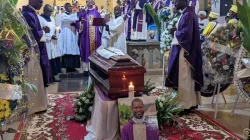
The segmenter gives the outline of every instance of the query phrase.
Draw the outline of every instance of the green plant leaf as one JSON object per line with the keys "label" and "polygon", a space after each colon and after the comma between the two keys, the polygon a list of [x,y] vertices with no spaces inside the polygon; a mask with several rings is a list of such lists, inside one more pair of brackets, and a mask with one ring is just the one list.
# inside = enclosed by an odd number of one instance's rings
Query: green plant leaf
{"label": "green plant leaf", "polygon": [[31,91],[35,94],[37,94],[38,91],[36,86],[33,84],[27,83],[23,83],[21,86],[24,88],[30,88],[28,89],[33,90]]}
{"label": "green plant leaf", "polygon": [[155,24],[157,27],[159,33],[161,33],[161,23],[158,16],[155,11],[153,7],[152,8],[151,4],[147,3],[148,4],[144,4],[144,8],[143,9],[144,13],[148,12],[153,19]]}

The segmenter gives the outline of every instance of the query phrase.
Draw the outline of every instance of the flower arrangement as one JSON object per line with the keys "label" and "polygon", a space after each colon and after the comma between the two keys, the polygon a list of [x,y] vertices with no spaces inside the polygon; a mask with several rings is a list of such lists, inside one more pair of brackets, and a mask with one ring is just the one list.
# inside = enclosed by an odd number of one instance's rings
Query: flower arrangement
{"label": "flower arrangement", "polygon": [[214,33],[212,33],[208,39],[213,42],[215,42],[225,46],[230,46],[232,48],[241,44],[242,40],[242,32],[243,30],[241,25],[238,21],[238,23],[233,23],[225,25],[227,26],[222,26],[217,29]]}
{"label": "flower arrangement", "polygon": [[95,98],[94,89],[94,82],[92,82],[87,91],[82,93],[76,98],[75,103],[75,114],[74,119],[77,121],[87,121],[91,119],[91,112],[93,108],[94,96]]}
{"label": "flower arrangement", "polygon": [[124,125],[133,117],[133,113],[130,106],[123,104],[118,104],[119,112],[120,123],[122,123],[119,125]]}
{"label": "flower arrangement", "polygon": [[171,92],[166,94],[167,91],[164,92],[166,93],[162,93],[162,95],[158,97],[156,101],[157,117],[160,130],[164,129],[163,128],[163,126],[170,125],[170,126],[174,124],[172,123],[175,123],[174,118],[174,116],[178,115],[183,109],[182,110],[182,105],[177,102],[177,99],[178,95],[176,91],[171,91]]}
{"label": "flower arrangement", "polygon": [[144,85],[144,88],[145,94],[149,96],[154,89],[156,88],[153,83],[149,82],[152,80],[150,79],[146,81]]}
{"label": "flower arrangement", "polygon": [[171,44],[173,39],[173,37],[170,32],[173,27],[175,27],[178,21],[180,16],[177,14],[168,24],[167,28],[165,30],[161,35],[161,39],[159,40],[161,40],[160,44],[161,52],[162,54],[167,51],[171,48]]}
{"label": "flower arrangement", "polygon": [[162,8],[159,15],[159,19],[164,22],[167,22],[171,20],[173,16],[172,14],[172,10],[170,8],[166,7]]}
{"label": "flower arrangement", "polygon": [[35,86],[31,84],[25,82],[24,73],[25,60],[28,55],[24,52],[29,49],[26,40],[23,38],[26,37],[30,40],[27,25],[20,12],[16,10],[14,6],[17,2],[17,0],[2,0],[0,4],[0,61],[1,59],[0,68],[0,92],[2,93],[0,99],[0,134],[3,134],[5,132],[1,129],[5,124],[6,126],[6,122],[10,123],[16,119],[13,118],[17,118],[22,114],[20,113],[25,113],[27,106],[27,100],[25,100],[27,95],[24,89],[29,88],[36,94],[37,90]]}

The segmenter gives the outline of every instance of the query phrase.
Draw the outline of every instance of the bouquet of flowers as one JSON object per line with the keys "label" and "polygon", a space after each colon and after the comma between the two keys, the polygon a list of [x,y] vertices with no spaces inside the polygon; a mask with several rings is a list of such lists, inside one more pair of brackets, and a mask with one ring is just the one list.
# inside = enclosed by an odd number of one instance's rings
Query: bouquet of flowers
{"label": "bouquet of flowers", "polygon": [[162,8],[159,15],[159,19],[164,22],[166,22],[170,21],[173,15],[172,14],[172,10],[170,8],[166,7]]}
{"label": "bouquet of flowers", "polygon": [[95,95],[94,90],[94,82],[92,82],[87,91],[81,94],[76,98],[75,103],[75,114],[74,119],[77,121],[87,121],[91,119],[91,112],[93,108],[93,104]]}
{"label": "bouquet of flowers", "polygon": [[1,59],[0,68],[0,94],[1,92],[0,99],[0,128],[1,134],[5,132],[1,128],[7,124],[5,123],[10,123],[16,119],[13,118],[19,119],[21,113],[24,113],[27,108],[27,94],[24,89],[29,88],[36,94],[37,90],[35,86],[31,84],[25,82],[24,75],[25,58],[26,58],[25,52],[28,48],[28,46],[25,39],[24,41],[24,36],[31,41],[33,41],[29,38],[29,34],[28,30],[27,25],[21,14],[17,11],[13,5],[18,1],[15,0],[11,1],[7,0],[2,0],[0,4],[0,61]]}
{"label": "bouquet of flowers", "polygon": [[174,17],[173,18],[171,21],[170,20],[167,27],[163,33],[161,35],[161,40],[160,38],[161,42],[160,43],[161,53],[163,53],[167,51],[171,48],[171,44],[173,39],[173,37],[170,32],[171,29],[176,26],[176,25],[178,21],[180,16],[178,15]]}
{"label": "bouquet of flowers", "polygon": [[168,125],[172,125],[174,122],[174,116],[178,115],[183,109],[182,110],[182,105],[177,102],[177,99],[178,95],[176,91],[173,91],[169,93],[168,94],[164,93],[160,96],[158,98],[156,101],[157,117],[160,130],[162,130],[163,126]]}

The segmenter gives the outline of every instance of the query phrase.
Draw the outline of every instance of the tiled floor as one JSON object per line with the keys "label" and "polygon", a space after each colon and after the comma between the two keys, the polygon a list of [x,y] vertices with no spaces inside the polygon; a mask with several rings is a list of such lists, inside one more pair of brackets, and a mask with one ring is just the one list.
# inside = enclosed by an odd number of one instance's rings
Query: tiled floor
{"label": "tiled floor", "polygon": [[[246,103],[242,98],[239,99],[239,103],[237,105],[237,109],[234,116],[231,116],[231,110],[234,104],[236,96],[237,96],[235,89],[231,85],[224,93],[227,103],[226,105],[221,95],[219,97],[219,110],[218,115],[216,121],[223,125],[224,126],[228,129],[234,132],[240,136],[242,136],[243,131],[244,129],[249,127],[250,108],[250,104]],[[63,75],[60,83],[56,83],[52,85],[48,88],[49,93],[67,92],[71,92],[82,91],[86,89],[88,83],[88,79],[84,77],[81,76]],[[212,98],[206,98],[202,97],[202,106],[199,106],[199,110],[203,113],[212,118],[214,117],[214,113],[215,103],[213,106],[211,103]],[[155,86],[160,87],[162,87],[162,80],[163,80],[160,72],[155,72],[149,71],[145,76],[145,80],[151,79],[151,83],[155,83]],[[14,136],[10,134],[11,135],[5,135],[6,140],[10,140]],[[17,128],[17,124],[16,123],[13,127],[13,128]]]}

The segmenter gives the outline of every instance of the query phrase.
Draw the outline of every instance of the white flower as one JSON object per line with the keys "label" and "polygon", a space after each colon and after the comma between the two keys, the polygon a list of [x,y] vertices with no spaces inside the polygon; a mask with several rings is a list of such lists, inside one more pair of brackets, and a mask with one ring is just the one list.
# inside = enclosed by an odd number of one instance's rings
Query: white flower
{"label": "white flower", "polygon": [[224,65],[223,68],[223,70],[228,70],[229,68],[229,66],[228,65]]}
{"label": "white flower", "polygon": [[79,110],[79,113],[82,113],[83,111],[81,107]]}
{"label": "white flower", "polygon": [[159,102],[159,103],[160,108],[164,107],[163,106],[162,102]]}
{"label": "white flower", "polygon": [[78,100],[77,105],[81,106],[82,105],[80,101],[79,102]]}
{"label": "white flower", "polygon": [[159,97],[158,95],[157,100],[160,101],[161,99],[160,95]]}
{"label": "white flower", "polygon": [[92,111],[92,106],[90,106],[88,110],[91,111]]}
{"label": "white flower", "polygon": [[86,97],[82,97],[81,100],[84,101],[86,100]]}
{"label": "white flower", "polygon": [[86,99],[85,103],[88,104],[89,103],[89,99]]}
{"label": "white flower", "polygon": [[165,100],[164,95],[162,98],[161,96],[161,101],[164,102]]}

